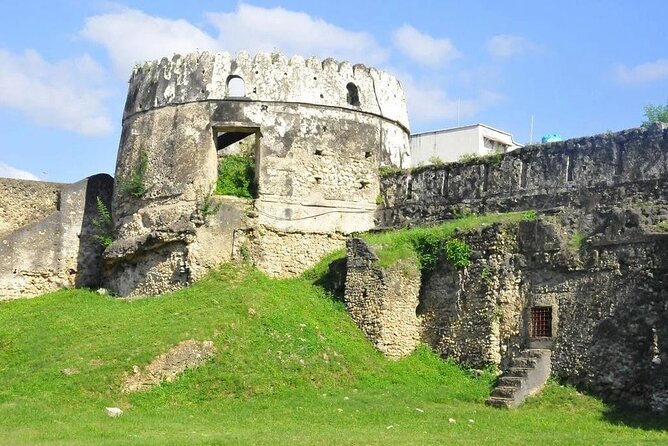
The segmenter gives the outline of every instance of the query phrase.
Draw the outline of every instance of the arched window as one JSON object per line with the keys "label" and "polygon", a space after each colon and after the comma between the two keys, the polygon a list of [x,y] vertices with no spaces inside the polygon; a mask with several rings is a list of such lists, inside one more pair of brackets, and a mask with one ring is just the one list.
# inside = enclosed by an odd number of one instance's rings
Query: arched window
{"label": "arched window", "polygon": [[359,96],[359,92],[357,86],[353,83],[348,83],[347,86],[347,103],[354,106],[358,106],[360,105]]}
{"label": "arched window", "polygon": [[228,76],[227,83],[227,97],[245,97],[245,84],[242,78],[236,75]]}

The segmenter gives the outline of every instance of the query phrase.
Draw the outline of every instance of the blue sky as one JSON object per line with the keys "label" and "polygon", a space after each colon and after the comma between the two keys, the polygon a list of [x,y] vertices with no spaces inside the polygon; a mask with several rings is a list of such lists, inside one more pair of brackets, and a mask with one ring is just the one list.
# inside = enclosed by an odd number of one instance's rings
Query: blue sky
{"label": "blue sky", "polygon": [[261,50],[340,59],[377,67],[396,74],[406,91],[412,131],[417,132],[481,122],[511,132],[521,144],[529,141],[530,118],[534,115],[534,140],[547,133],[558,133],[568,138],[639,126],[643,118],[643,106],[668,102],[668,1],[658,1],[465,1],[361,1],[200,1],[196,2],[148,1],[127,2],[0,0],[0,176],[16,176],[70,182],[98,172],[113,173],[121,125],[121,115],[130,71],[135,62],[197,50],[228,51],[247,49],[252,53]]}

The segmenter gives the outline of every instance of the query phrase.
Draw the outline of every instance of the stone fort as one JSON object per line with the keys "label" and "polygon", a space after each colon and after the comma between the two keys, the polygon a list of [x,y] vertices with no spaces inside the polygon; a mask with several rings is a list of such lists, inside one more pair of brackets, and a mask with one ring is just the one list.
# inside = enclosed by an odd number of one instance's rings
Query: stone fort
{"label": "stone fort", "polygon": [[[244,260],[276,278],[299,275],[326,254],[347,246],[347,259],[331,268],[352,317],[379,349],[392,358],[408,354],[421,341],[436,351],[471,367],[498,364],[505,372],[489,403],[512,406],[538,387],[550,373],[612,400],[620,400],[666,412],[668,401],[668,130],[660,125],[518,149],[502,155],[410,170],[409,126],[403,89],[392,75],[361,65],[275,54],[238,55],[199,53],[146,63],[135,68],[130,79],[114,178],[101,173],[70,185],[0,178],[0,300],[28,297],[68,287],[106,288],[120,296],[155,295],[188,285],[222,262]],[[373,247],[350,235],[357,232],[433,224],[468,213],[500,213],[535,210],[540,218],[512,223],[500,223],[456,235],[471,247],[471,264],[459,269],[441,258],[433,272],[423,275],[415,258],[390,267],[381,267]],[[221,163],[230,157],[246,158],[254,167],[249,198],[214,194]],[[110,245],[99,244],[100,204],[111,211]]]}

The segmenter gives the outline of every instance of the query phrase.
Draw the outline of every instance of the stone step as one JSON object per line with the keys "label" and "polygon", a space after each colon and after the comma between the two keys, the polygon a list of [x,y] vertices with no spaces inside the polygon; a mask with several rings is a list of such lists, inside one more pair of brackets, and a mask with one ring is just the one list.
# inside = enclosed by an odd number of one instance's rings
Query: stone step
{"label": "stone step", "polygon": [[540,349],[529,349],[522,351],[519,356],[521,358],[534,358],[538,359],[542,357],[544,353],[544,350]]}
{"label": "stone step", "polygon": [[538,361],[538,358],[517,357],[517,358],[512,359],[511,363],[511,367],[534,368]]}
{"label": "stone step", "polygon": [[521,352],[515,357],[510,360],[512,367],[504,371],[503,375],[498,380],[496,386],[487,402],[490,406],[512,408],[519,406],[527,397],[541,390],[546,381],[549,376],[551,369],[551,351],[542,349],[529,349]]}
{"label": "stone step", "polygon": [[509,369],[504,374],[504,376],[513,377],[524,377],[528,376],[529,372],[533,369],[531,368],[512,367]]}
{"label": "stone step", "polygon": [[501,398],[492,396],[487,399],[486,402],[487,405],[498,408],[510,408],[513,404],[513,399],[509,398]]}
{"label": "stone step", "polygon": [[517,390],[517,387],[498,386],[496,387],[495,387],[491,395],[493,397],[504,398],[508,398],[512,399]]}
{"label": "stone step", "polygon": [[524,380],[520,377],[501,376],[498,380],[497,386],[508,387],[512,387],[517,388],[521,387],[523,381]]}

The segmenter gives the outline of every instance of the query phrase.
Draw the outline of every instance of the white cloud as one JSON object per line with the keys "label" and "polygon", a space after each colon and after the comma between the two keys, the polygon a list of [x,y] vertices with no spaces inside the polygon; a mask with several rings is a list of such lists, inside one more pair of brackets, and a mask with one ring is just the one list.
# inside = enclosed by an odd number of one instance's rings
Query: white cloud
{"label": "white cloud", "polygon": [[488,51],[493,57],[500,58],[507,58],[528,53],[535,52],[540,50],[540,46],[521,36],[505,34],[501,34],[492,37],[487,42],[486,46]]}
{"label": "white cloud", "polygon": [[30,172],[16,168],[0,161],[0,177],[8,178],[12,178],[32,180],[39,180],[39,178]]}
{"label": "white cloud", "polygon": [[625,65],[616,66],[615,73],[617,80],[623,83],[642,83],[656,81],[664,78],[668,78],[668,59],[658,59],[658,60],[637,65],[630,68]]}
{"label": "white cloud", "polygon": [[104,105],[104,101],[110,93],[100,86],[100,78],[104,77],[101,68],[87,55],[74,59],[63,60],[56,63],[46,62],[35,50],[27,50],[22,54],[15,54],[0,48],[0,106],[18,110],[31,119],[42,125],[63,129],[87,136],[97,136],[109,133],[113,129]]}
{"label": "white cloud", "polygon": [[402,77],[402,83],[406,96],[409,115],[412,127],[421,127],[436,123],[443,126],[443,121],[458,119],[465,120],[486,109],[495,106],[504,99],[500,94],[485,90],[481,91],[475,98],[453,98],[443,89],[439,86],[424,80],[418,81],[405,73]]}
{"label": "white cloud", "polygon": [[214,37],[188,21],[181,19],[176,20],[152,16],[138,10],[126,9],[88,18],[80,34],[85,38],[102,45],[108,52],[117,75],[122,78],[128,78],[134,63],[170,56],[175,53],[183,54],[198,51],[227,51],[234,53],[243,50],[253,53],[260,51],[280,51],[287,55],[299,54],[305,56],[332,57],[357,63],[362,61],[371,64],[379,64],[387,59],[387,52],[367,33],[349,31],[303,13],[290,11],[280,8],[262,8],[241,3],[234,12],[206,13],[206,18],[219,34]]}
{"label": "white cloud", "polygon": [[174,20],[151,16],[137,10],[125,9],[119,11],[91,17],[86,20],[85,25],[81,32],[82,36],[103,46],[108,52],[117,75],[122,78],[128,78],[135,63],[171,56],[175,53],[188,53],[200,50],[214,50],[219,48],[218,42],[200,29],[183,19]]}
{"label": "white cloud", "polygon": [[394,31],[393,36],[394,45],[402,53],[409,58],[418,63],[429,66],[439,66],[446,62],[457,58],[461,56],[460,52],[456,49],[453,43],[448,38],[435,38],[426,34],[422,33],[410,25],[404,25]]}
{"label": "white cloud", "polygon": [[374,65],[380,64],[386,60],[388,54],[375,40],[371,35],[365,32],[356,32],[347,30],[301,12],[289,11],[279,7],[273,8],[263,8],[240,3],[236,11],[229,13],[210,13],[206,15],[209,20],[219,31],[218,39],[221,47],[233,51],[245,49],[250,52],[279,50],[287,55],[298,54],[305,56],[332,57],[342,60],[348,60],[354,63],[362,62]]}

